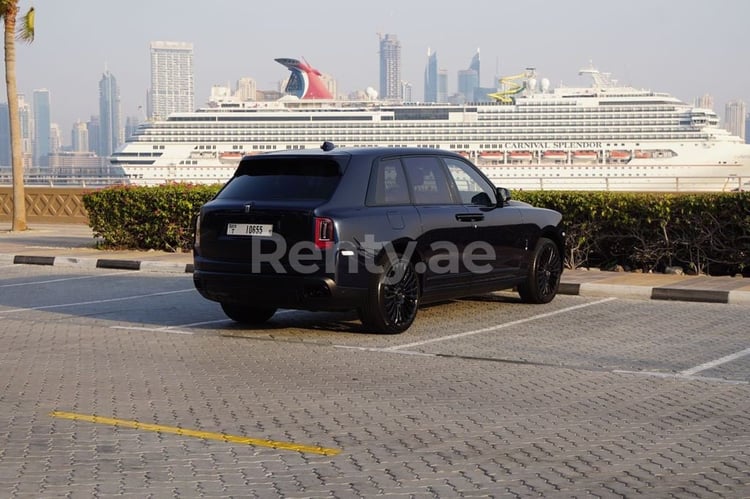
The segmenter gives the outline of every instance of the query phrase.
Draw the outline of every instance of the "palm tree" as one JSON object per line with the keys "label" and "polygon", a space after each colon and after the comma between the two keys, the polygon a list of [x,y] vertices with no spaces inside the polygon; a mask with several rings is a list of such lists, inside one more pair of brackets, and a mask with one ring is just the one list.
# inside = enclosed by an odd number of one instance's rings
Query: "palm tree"
{"label": "palm tree", "polygon": [[34,10],[33,6],[21,20],[21,25],[16,33],[17,17],[19,10],[18,0],[0,0],[0,15],[4,22],[5,73],[9,114],[12,166],[13,190],[13,210],[12,231],[22,231],[27,229],[23,172],[23,159],[21,141],[20,119],[19,115],[15,65],[16,59],[15,43],[16,39],[30,43],[34,38]]}

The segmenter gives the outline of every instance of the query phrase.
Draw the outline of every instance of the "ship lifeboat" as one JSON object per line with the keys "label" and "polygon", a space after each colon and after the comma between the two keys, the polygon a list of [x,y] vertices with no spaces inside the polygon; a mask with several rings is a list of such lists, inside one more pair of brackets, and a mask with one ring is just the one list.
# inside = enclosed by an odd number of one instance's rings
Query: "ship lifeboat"
{"label": "ship lifeboat", "polygon": [[532,152],[528,151],[509,151],[508,156],[509,160],[516,161],[526,161],[532,159]]}
{"label": "ship lifeboat", "polygon": [[228,152],[223,152],[219,154],[219,158],[220,162],[227,164],[237,164],[241,160],[244,155],[244,152],[234,151]]}
{"label": "ship lifeboat", "polygon": [[597,159],[598,155],[596,151],[584,150],[580,150],[582,151],[577,151],[573,152],[573,158],[577,160],[588,161],[593,161]]}
{"label": "ship lifeboat", "polygon": [[636,150],[635,153],[635,158],[640,159],[646,159],[654,157],[652,151],[640,150]]}
{"label": "ship lifeboat", "polygon": [[543,153],[543,158],[547,160],[557,161],[566,160],[567,158],[567,154],[565,151],[555,150],[548,150]]}
{"label": "ship lifeboat", "polygon": [[484,159],[501,159],[504,157],[504,153],[500,151],[483,151],[480,153],[480,157]]}
{"label": "ship lifeboat", "polygon": [[457,151],[457,153],[465,158],[469,158],[470,157],[470,153],[467,151]]}
{"label": "ship lifeboat", "polygon": [[610,158],[617,159],[627,159],[630,157],[630,153],[628,151],[622,150],[614,150],[609,153]]}

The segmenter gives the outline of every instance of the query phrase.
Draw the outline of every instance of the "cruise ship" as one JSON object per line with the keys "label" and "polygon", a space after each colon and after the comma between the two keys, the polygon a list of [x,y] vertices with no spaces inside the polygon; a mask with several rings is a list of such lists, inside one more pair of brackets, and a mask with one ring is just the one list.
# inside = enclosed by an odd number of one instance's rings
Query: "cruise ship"
{"label": "cruise ship", "polygon": [[151,185],[170,182],[221,183],[230,178],[243,155],[318,147],[327,140],[341,147],[408,146],[446,149],[462,154],[477,164],[495,184],[513,189],[656,191],[729,191],[750,189],[750,146],[720,127],[718,115],[712,110],[693,107],[668,94],[620,85],[607,74],[588,67],[578,74],[591,80],[589,86],[551,88],[547,78],[539,78],[533,68],[500,80],[498,89],[487,102],[458,104],[404,103],[379,100],[371,88],[367,100],[335,100],[321,79],[321,73],[302,60],[286,58],[275,60],[291,70],[284,97],[276,101],[240,101],[227,93],[212,98],[207,105],[192,112],[174,113],[165,119],[143,123],[110,158],[112,166],[121,167],[129,183]]}

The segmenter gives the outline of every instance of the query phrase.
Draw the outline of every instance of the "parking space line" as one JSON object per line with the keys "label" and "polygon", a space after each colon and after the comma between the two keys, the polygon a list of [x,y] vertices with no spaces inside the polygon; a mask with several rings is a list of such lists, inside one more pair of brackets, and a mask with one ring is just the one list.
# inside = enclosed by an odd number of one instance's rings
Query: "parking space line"
{"label": "parking space line", "polygon": [[138,331],[161,332],[165,332],[175,334],[193,335],[195,333],[188,331],[183,331],[176,328],[183,328],[209,324],[223,323],[234,322],[229,319],[220,319],[218,320],[196,322],[192,323],[158,327],[148,327],[126,326],[111,326],[110,329],[134,330]]}
{"label": "parking space line", "polygon": [[222,433],[192,430],[179,427],[159,425],[141,422],[133,420],[127,420],[59,411],[52,411],[49,416],[77,421],[82,421],[119,427],[150,431],[160,433],[168,433],[208,440],[212,440],[285,450],[295,451],[303,453],[310,453],[328,456],[334,456],[340,453],[340,449],[271,440],[253,438]]}
{"label": "parking space line", "polygon": [[674,379],[690,381],[699,381],[737,385],[746,385],[750,382],[742,380],[736,380],[721,378],[700,376],[686,375],[682,372],[678,373],[671,373],[648,371],[613,370],[612,372],[616,374],[622,374],[652,377],[670,379]]}
{"label": "parking space line", "polygon": [[71,307],[87,305],[93,305],[97,304],[140,299],[189,292],[195,292],[195,288],[191,287],[191,288],[181,290],[152,293],[140,295],[134,295],[123,297],[89,301],[81,302],[76,302],[61,304],[22,308],[6,310],[0,310],[0,316],[11,313],[50,309]]}
{"label": "parking space line", "polygon": [[731,384],[750,384],[748,381],[740,380],[734,380],[722,378],[699,376],[694,375],[698,373],[744,357],[750,354],[750,347],[741,351],[699,365],[676,373],[670,373],[647,371],[613,370],[614,373],[646,376],[675,379],[695,380]]}
{"label": "parking space line", "polygon": [[494,331],[545,318],[604,303],[615,300],[617,298],[611,297],[592,302],[573,306],[534,316],[490,327],[431,339],[383,348],[382,351],[395,351],[438,342],[451,340]]}
{"label": "parking space line", "polygon": [[123,275],[121,272],[119,273],[107,273],[98,275],[84,276],[79,276],[64,278],[54,279],[42,281],[38,281],[19,283],[8,284],[0,285],[0,288],[4,288],[24,286],[41,284],[45,284],[63,282],[75,280],[86,279],[119,275]]}
{"label": "parking space line", "polygon": [[750,348],[748,348],[739,352],[711,361],[705,363],[689,369],[680,372],[680,374],[686,376],[690,376],[699,372],[733,361],[750,354]]}
{"label": "parking space line", "polygon": [[111,326],[110,329],[128,330],[133,331],[156,332],[164,332],[172,334],[193,335],[195,333],[188,331],[183,331],[173,328],[178,326],[170,326],[154,328],[152,327],[125,326],[124,326]]}

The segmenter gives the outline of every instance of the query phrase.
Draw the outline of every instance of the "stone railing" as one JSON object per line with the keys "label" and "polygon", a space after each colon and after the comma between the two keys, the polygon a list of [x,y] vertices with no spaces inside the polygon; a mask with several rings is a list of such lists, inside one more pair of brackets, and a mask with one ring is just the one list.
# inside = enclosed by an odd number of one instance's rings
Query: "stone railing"
{"label": "stone railing", "polygon": [[[88,217],[82,200],[84,192],[91,190],[80,187],[56,187],[26,186],[24,190],[26,201],[26,217],[28,222],[47,223],[53,222],[68,223],[88,223]],[[12,221],[13,198],[11,186],[0,186],[0,221]]]}

